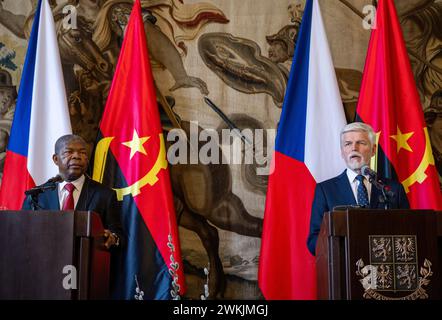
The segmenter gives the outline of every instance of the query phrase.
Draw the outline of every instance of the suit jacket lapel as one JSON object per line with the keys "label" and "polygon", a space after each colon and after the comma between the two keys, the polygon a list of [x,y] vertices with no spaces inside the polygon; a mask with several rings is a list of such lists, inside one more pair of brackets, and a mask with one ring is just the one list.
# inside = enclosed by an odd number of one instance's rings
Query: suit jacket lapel
{"label": "suit jacket lapel", "polygon": [[341,195],[347,204],[352,205],[357,205],[356,199],[355,198],[345,169],[344,171],[338,178],[338,191],[339,189],[342,194]]}
{"label": "suit jacket lapel", "polygon": [[86,176],[85,179],[79,199],[75,209],[78,210],[83,211],[87,211],[87,209],[95,191],[95,189],[91,183],[90,184],[90,179]]}
{"label": "suit jacket lapel", "polygon": [[47,208],[44,209],[51,210],[58,210],[62,209],[60,207],[58,191],[58,186],[59,184],[57,183],[55,188],[52,190],[48,190],[44,192],[44,194],[47,198]]}
{"label": "suit jacket lapel", "polygon": [[371,187],[370,204],[370,208],[374,208],[374,209],[378,208],[380,203],[379,200],[379,199],[381,195],[381,191],[379,190],[372,184]]}

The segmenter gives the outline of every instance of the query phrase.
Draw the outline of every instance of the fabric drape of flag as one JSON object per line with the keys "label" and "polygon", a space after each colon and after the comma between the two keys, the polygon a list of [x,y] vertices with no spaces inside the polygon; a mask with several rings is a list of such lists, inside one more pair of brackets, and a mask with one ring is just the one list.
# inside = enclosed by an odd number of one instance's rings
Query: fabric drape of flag
{"label": "fabric drape of flag", "polygon": [[259,267],[259,285],[265,299],[316,299],[316,283],[315,260],[308,250],[306,244],[309,228],[311,209],[316,184],[339,174],[345,167],[340,155],[340,131],[345,124],[345,117],[318,1],[308,0],[305,8],[279,124],[273,161],[274,171],[270,176],[267,193]]}
{"label": "fabric drape of flag", "polygon": [[357,114],[361,121],[371,125],[377,134],[378,144],[377,171],[382,175],[388,178],[396,178],[403,184],[412,209],[442,209],[441,195],[437,173],[434,163],[428,131],[426,126],[420,101],[399,22],[393,0],[378,0],[376,23],[376,29],[372,30],[357,109]]}
{"label": "fabric drape of flag", "polygon": [[118,200],[122,201],[123,211],[122,221],[127,237],[127,243],[123,250],[121,270],[116,271],[116,286],[114,290],[114,298],[132,299],[170,299],[185,293],[185,286],[179,241],[164,142],[142,18],[140,2],[136,0],[130,16],[110,92],[108,97],[100,127],[101,136],[96,147],[93,178],[115,189]]}
{"label": "fabric drape of flag", "polygon": [[47,180],[58,173],[58,168],[53,164],[52,157],[56,140],[61,136],[72,132],[68,110],[63,76],[53,17],[47,0],[41,0],[38,4],[35,14],[20,85],[5,162],[3,179],[0,194],[0,205],[1,209],[17,210],[21,208],[24,198],[24,191]]}

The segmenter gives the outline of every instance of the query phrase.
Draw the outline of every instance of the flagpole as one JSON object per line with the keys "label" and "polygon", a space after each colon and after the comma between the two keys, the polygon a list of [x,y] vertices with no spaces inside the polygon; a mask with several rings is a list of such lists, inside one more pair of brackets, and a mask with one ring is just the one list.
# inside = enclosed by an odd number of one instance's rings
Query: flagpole
{"label": "flagpole", "polygon": [[154,84],[157,96],[160,101],[160,104],[175,128],[182,129],[181,125],[177,118],[172,110],[172,108],[167,101],[164,96],[159,89],[157,85],[155,80],[154,79]]}

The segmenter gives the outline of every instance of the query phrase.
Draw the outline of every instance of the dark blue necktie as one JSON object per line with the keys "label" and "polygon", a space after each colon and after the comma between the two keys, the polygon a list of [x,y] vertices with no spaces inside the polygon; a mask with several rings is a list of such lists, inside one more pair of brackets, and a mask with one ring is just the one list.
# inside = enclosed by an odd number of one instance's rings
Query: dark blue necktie
{"label": "dark blue necktie", "polygon": [[359,181],[357,188],[357,199],[358,205],[360,205],[362,207],[367,207],[369,206],[369,202],[367,189],[363,181],[364,181],[364,177],[363,175],[359,175],[355,177],[357,178],[355,179]]}

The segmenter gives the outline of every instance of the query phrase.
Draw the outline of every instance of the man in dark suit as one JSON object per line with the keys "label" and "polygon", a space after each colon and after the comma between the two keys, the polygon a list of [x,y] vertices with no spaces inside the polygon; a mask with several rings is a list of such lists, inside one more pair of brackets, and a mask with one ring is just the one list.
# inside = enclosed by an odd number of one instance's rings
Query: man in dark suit
{"label": "man in dark suit", "polygon": [[[341,154],[346,164],[347,168],[343,173],[336,177],[318,184],[315,190],[315,194],[312,206],[310,225],[310,232],[307,241],[307,245],[310,252],[315,255],[316,244],[324,212],[332,211],[335,206],[347,205],[351,205],[376,209],[384,209],[386,204],[381,201],[383,192],[369,182],[369,177],[361,174],[361,168],[369,163],[376,150],[375,138],[375,134],[373,130],[369,125],[358,122],[347,124],[341,131]],[[391,209],[409,209],[409,203],[402,185],[396,181],[385,179],[381,179],[391,192],[392,197],[388,200],[388,207]]]}
{"label": "man in dark suit", "polygon": [[[53,159],[54,163],[58,166],[60,176],[62,181],[57,183],[55,188],[51,190],[46,190],[38,195],[37,202],[39,209],[46,210],[90,210],[98,213],[105,228],[104,234],[105,240],[105,246],[108,248],[120,246],[120,239],[122,239],[122,229],[120,217],[121,206],[117,200],[115,191],[103,185],[92,180],[85,175],[88,164],[88,159],[87,144],[80,136],[74,135],[66,135],[61,137],[56,141]],[[28,195],[23,204],[22,209],[29,210],[33,207],[33,199]]]}

